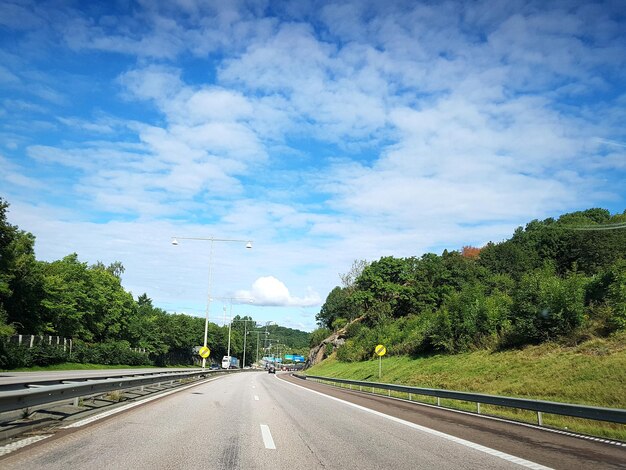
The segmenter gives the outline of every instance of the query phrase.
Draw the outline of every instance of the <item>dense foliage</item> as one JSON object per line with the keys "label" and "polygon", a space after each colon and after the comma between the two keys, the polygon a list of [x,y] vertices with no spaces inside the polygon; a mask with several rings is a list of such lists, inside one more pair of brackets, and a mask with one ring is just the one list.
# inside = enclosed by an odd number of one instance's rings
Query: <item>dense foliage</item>
{"label": "dense foliage", "polygon": [[565,338],[575,339],[591,335],[601,336],[626,327],[626,212],[614,216],[602,208],[562,215],[558,220],[532,221],[523,228],[518,228],[510,239],[499,243],[490,243],[481,249],[466,246],[460,251],[444,251],[441,256],[429,253],[419,257],[402,258],[385,257],[370,264],[359,264],[359,271],[329,294],[317,318],[321,330],[313,333],[312,338],[319,338],[325,333],[345,326],[345,343],[337,349],[337,358],[346,361],[357,361],[372,357],[374,345],[384,343],[390,354],[421,354],[433,352],[457,352],[486,347],[506,348]]}
{"label": "dense foliage", "polygon": [[[152,301],[145,293],[136,299],[122,287],[121,278],[125,268],[119,261],[107,266],[100,262],[92,265],[80,261],[77,254],[71,254],[58,261],[46,262],[36,260],[34,249],[35,237],[7,221],[8,203],[0,197],[0,369],[54,364],[68,361],[134,365],[151,364],[188,364],[195,358],[192,347],[203,344],[205,319],[181,314],[170,314],[152,305]],[[72,338],[75,346],[71,354],[53,346],[39,345],[31,349],[11,344],[6,338],[15,333],[29,335],[50,335]],[[309,333],[273,325],[269,327],[273,337],[298,352],[308,346]],[[219,361],[227,353],[228,327],[210,323],[208,333],[208,344],[212,350],[210,360]],[[231,338],[231,354],[243,358],[244,332],[251,330],[256,323],[249,317],[237,317],[233,319]],[[248,335],[246,343],[246,366],[256,359],[256,335]],[[136,352],[131,349],[139,349],[146,352]]]}

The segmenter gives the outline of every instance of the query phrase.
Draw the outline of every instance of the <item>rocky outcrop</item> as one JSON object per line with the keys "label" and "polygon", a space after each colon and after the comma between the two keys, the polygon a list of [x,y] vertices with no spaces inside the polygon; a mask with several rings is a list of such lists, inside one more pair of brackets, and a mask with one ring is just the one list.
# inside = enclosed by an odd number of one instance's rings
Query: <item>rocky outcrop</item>
{"label": "rocky outcrop", "polygon": [[[359,317],[344,327],[338,330],[325,339],[318,345],[310,349],[309,355],[305,364],[305,369],[319,363],[331,354],[345,342],[347,334],[347,329],[352,323],[361,321],[363,317]],[[328,345],[332,345],[332,350],[328,347]]]}
{"label": "rocky outcrop", "polygon": [[[332,351],[336,350],[340,346],[345,342],[345,337],[341,335],[342,329],[338,332],[334,333],[330,336],[322,341],[321,343],[310,350],[307,360],[305,364],[305,368],[308,368],[320,362],[329,355],[328,346],[326,345],[332,345]],[[343,331],[344,335],[345,331]]]}

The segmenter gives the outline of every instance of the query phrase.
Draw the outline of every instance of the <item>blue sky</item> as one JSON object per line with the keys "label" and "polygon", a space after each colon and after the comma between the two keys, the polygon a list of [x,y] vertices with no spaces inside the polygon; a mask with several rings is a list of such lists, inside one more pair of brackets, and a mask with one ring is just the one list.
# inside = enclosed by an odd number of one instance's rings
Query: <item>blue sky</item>
{"label": "blue sky", "polygon": [[503,240],[527,221],[596,206],[622,213],[626,207],[626,23],[623,1],[594,2],[506,1],[498,2],[320,1],[26,1],[0,1],[0,194],[11,203],[10,221],[37,236],[37,257],[52,261],[75,251],[83,261],[121,261],[126,268],[122,283],[136,296],[146,292],[160,308],[204,316],[208,288],[209,242],[182,240],[176,248],[170,244],[171,236],[254,240],[252,251],[235,242],[214,242],[211,318],[221,324],[230,298],[254,298],[254,304],[235,300],[231,311],[310,331],[323,300],[356,259],[375,260],[385,255],[410,256]]}

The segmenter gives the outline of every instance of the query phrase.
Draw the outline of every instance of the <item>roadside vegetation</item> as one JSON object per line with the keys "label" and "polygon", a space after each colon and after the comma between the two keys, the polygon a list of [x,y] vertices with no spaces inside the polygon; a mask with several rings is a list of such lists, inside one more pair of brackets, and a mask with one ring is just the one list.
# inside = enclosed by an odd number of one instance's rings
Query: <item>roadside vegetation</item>
{"label": "roadside vegetation", "polygon": [[[382,378],[378,378],[378,359],[359,362],[346,362],[338,360],[335,353],[318,365],[305,370],[307,374],[364,381],[391,383],[427,388],[435,388],[615,408],[626,408],[626,333],[622,332],[607,337],[591,339],[576,345],[567,345],[551,342],[503,351],[481,350],[456,354],[436,354],[420,357],[398,356],[382,357]],[[616,439],[626,440],[626,426],[544,414],[543,421],[547,426]],[[480,408],[482,413],[535,424],[538,416],[532,412],[484,405]],[[476,412],[476,404],[442,399],[441,406]],[[437,401],[431,397],[413,395],[412,399],[434,405]],[[393,394],[397,397],[407,399],[406,394]]]}
{"label": "roadside vegetation", "polygon": [[451,355],[441,354],[412,358],[408,356],[383,356],[382,361],[382,377],[378,379],[378,359],[352,363],[341,361],[334,355],[317,365],[306,370],[307,374],[366,381],[392,383],[428,388],[434,388],[572,403],[618,408],[626,408],[626,333],[622,332],[607,338],[589,340],[576,345],[567,346],[551,342],[518,349],[503,351],[481,350]]}
{"label": "roadside vegetation", "polygon": [[[612,215],[602,208],[561,215],[558,219],[535,220],[517,229],[510,239],[479,248],[467,246],[460,250],[406,258],[384,257],[375,262],[356,261],[328,296],[317,317],[319,329],[312,333],[308,374],[378,381],[378,364],[373,350],[377,344],[385,345],[388,353],[383,360],[383,382],[622,408],[626,407],[626,230],[626,213]],[[626,439],[624,426],[609,426],[611,431],[600,431],[596,423],[577,424],[579,430]],[[568,419],[552,417],[554,425],[565,427],[572,424]],[[525,414],[506,410],[503,414]]]}
{"label": "roadside vegetation", "polygon": [[[38,261],[35,256],[35,236],[7,222],[9,204],[0,197],[0,369],[43,367],[66,363],[75,363],[134,366],[165,365],[186,365],[194,362],[193,347],[203,344],[204,319],[183,314],[171,314],[153,305],[152,300],[145,293],[136,298],[122,287],[121,279],[125,269],[120,261],[106,265],[100,262],[90,265],[80,260],[77,254],[69,254],[62,259],[50,262]],[[308,346],[309,334],[272,324],[268,329],[273,338],[279,337],[282,344],[299,352]],[[209,323],[208,339],[212,358],[220,359],[227,351],[228,327]],[[16,334],[59,337],[73,340],[71,349],[65,344],[61,347],[38,340],[32,348],[9,341],[10,337]],[[232,326],[231,353],[240,357],[243,353],[244,323],[235,321]],[[248,365],[256,356],[256,341],[251,341],[249,336],[246,347],[246,356]],[[252,318],[235,316],[234,320]]]}
{"label": "roadside vegetation", "polygon": [[342,276],[343,284],[330,292],[316,319],[321,329],[311,334],[315,340],[333,330],[340,335],[334,344],[338,360],[346,362],[356,362],[371,359],[375,344],[385,344],[389,354],[415,356],[434,353],[456,354],[480,349],[503,350],[551,341],[577,342],[596,337],[604,337],[626,328],[626,213],[615,215],[601,209],[590,210],[563,215],[557,220],[532,221],[523,228],[518,228],[510,239],[499,243],[489,243],[482,248],[466,247],[461,250],[406,258],[385,257],[371,263],[355,262],[348,274]]}

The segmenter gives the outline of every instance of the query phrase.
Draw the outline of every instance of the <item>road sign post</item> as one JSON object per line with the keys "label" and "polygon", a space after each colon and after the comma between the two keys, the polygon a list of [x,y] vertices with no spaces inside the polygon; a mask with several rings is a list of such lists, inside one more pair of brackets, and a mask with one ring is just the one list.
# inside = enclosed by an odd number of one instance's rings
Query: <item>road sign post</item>
{"label": "road sign post", "polygon": [[380,379],[382,375],[382,356],[386,354],[386,348],[384,345],[380,344],[375,347],[375,353],[378,355],[379,359],[379,375],[378,373],[379,379]]}

